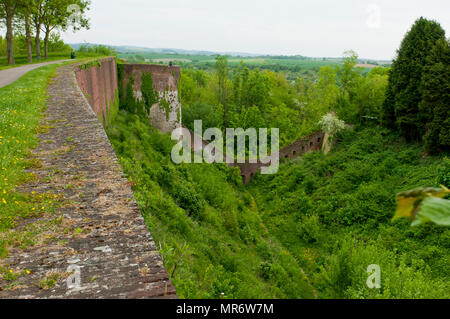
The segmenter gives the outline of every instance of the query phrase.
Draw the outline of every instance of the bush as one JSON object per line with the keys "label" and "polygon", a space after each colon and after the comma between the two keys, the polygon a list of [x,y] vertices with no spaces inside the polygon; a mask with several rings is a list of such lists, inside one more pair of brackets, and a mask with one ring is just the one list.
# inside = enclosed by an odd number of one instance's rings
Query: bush
{"label": "bush", "polygon": [[450,188],[450,158],[446,157],[443,160],[441,165],[439,166],[438,175],[437,181],[438,185],[443,185],[449,188]]}

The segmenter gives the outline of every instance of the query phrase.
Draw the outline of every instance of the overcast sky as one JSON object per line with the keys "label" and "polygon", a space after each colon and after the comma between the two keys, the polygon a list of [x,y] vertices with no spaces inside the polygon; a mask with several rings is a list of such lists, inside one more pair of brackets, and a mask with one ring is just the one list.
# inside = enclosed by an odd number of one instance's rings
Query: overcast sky
{"label": "overcast sky", "polygon": [[416,19],[421,16],[437,20],[450,35],[450,0],[240,0],[125,0],[93,0],[89,14],[91,21],[91,30],[75,32],[70,31],[63,34],[64,41],[71,43],[87,42],[114,45],[129,45],[156,48],[174,48],[228,52],[243,52],[265,54],[299,55],[318,57],[339,57],[345,50],[354,49],[362,58],[383,59],[392,59],[405,33]]}

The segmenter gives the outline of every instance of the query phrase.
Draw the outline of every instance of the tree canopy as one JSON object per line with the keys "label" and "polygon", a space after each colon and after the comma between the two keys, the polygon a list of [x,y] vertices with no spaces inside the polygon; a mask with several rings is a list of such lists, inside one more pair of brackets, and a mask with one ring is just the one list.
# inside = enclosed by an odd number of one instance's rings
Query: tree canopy
{"label": "tree canopy", "polygon": [[390,74],[386,97],[383,107],[383,121],[385,125],[398,129],[403,136],[410,140],[418,140],[425,135],[427,128],[427,119],[430,112],[424,108],[418,108],[423,98],[420,88],[422,84],[422,80],[429,56],[438,40],[445,40],[445,32],[438,22],[423,18],[419,18],[414,24],[404,38],[398,51],[397,58],[394,60]]}

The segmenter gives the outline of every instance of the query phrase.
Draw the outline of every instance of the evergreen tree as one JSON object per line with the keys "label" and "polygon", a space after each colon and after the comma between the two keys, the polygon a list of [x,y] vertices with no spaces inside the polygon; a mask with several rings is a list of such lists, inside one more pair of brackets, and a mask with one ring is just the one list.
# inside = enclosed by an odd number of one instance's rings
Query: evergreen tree
{"label": "evergreen tree", "polygon": [[395,103],[395,98],[393,90],[394,77],[392,73],[392,68],[389,73],[388,85],[386,89],[385,98],[384,102],[382,106],[381,115],[381,121],[383,125],[392,129],[395,129],[396,125],[395,111],[394,107]]}
{"label": "evergreen tree", "polygon": [[436,152],[440,150],[450,148],[450,62],[450,42],[447,40],[439,40],[431,51],[424,69],[420,90],[422,96],[422,100],[419,106],[420,111],[423,115],[427,122],[427,133],[425,137],[427,148],[430,152]]}
{"label": "evergreen tree", "polygon": [[445,39],[445,32],[442,28],[439,23],[420,17],[414,24],[403,40],[396,59],[393,63],[391,74],[387,91],[387,98],[383,110],[383,118],[387,125],[395,116],[395,123],[401,134],[410,140],[416,140],[423,136],[425,131],[425,127],[426,115],[419,111],[419,104],[422,99],[422,95],[419,89],[421,85],[424,65],[426,64],[427,58],[436,42],[440,39]]}

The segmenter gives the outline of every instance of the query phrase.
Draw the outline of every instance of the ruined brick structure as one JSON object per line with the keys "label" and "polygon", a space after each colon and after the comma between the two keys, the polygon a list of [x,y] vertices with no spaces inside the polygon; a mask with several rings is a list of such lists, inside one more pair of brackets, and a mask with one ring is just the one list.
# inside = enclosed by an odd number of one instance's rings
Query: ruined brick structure
{"label": "ruined brick structure", "polygon": [[142,94],[141,90],[142,84],[142,75],[145,73],[151,73],[153,82],[153,90],[157,93],[160,100],[163,99],[169,103],[169,114],[166,113],[166,109],[159,103],[154,104],[150,110],[151,124],[156,127],[162,132],[166,133],[170,132],[174,129],[181,126],[181,105],[178,96],[178,84],[181,73],[180,66],[149,65],[143,64],[126,64],[121,67],[120,82],[120,89],[125,99],[127,92],[127,86],[131,78],[134,80],[133,85],[133,91],[135,99],[142,100]]}
{"label": "ruined brick structure", "polygon": [[[321,130],[316,132],[295,141],[295,142],[279,151],[279,157],[280,161],[284,160],[297,158],[309,152],[322,150],[325,138],[325,133]],[[256,163],[247,163],[229,163],[228,165],[232,167],[238,167],[240,170],[243,184],[248,184],[255,175],[260,172],[261,167],[269,166],[260,162]],[[204,140],[200,137],[196,135],[192,131],[188,130],[190,133],[192,150],[195,151],[194,146],[196,141],[204,149],[210,143]],[[234,162],[234,159],[229,159],[228,162],[225,154],[222,154],[225,163],[232,162]]]}
{"label": "ruined brick structure", "polygon": [[112,112],[112,108],[118,108],[118,90],[117,71],[115,58],[107,58],[98,60],[98,64],[88,64],[77,67],[75,71],[76,77],[78,84],[98,118],[107,126],[110,112]]}
{"label": "ruined brick structure", "polygon": [[[324,139],[324,132],[319,131],[304,137],[296,141],[290,145],[282,149],[279,153],[280,161],[284,159],[293,159],[301,156],[309,152],[314,151],[321,151]],[[261,163],[246,163],[242,164],[236,163],[231,166],[239,167],[244,184],[248,184],[251,180],[259,171],[261,167],[266,166]]]}

